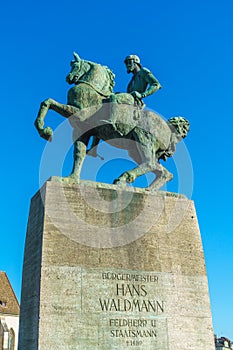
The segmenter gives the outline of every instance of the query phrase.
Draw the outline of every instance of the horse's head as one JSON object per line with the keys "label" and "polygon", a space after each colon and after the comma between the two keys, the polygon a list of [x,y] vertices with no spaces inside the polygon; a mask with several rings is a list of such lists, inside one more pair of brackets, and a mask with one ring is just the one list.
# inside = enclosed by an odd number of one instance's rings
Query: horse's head
{"label": "horse's head", "polygon": [[71,72],[67,75],[66,80],[69,84],[77,84],[80,82],[85,82],[97,92],[104,96],[108,97],[113,93],[114,79],[115,76],[111,70],[107,66],[103,66],[99,64],[90,61],[84,60],[79,57],[77,53],[74,53],[74,60],[71,61]]}
{"label": "horse's head", "polygon": [[77,83],[80,78],[83,74],[84,73],[82,70],[82,61],[78,54],[74,52],[73,54],[75,59],[70,62],[71,67],[71,69],[70,73],[66,76],[66,80],[69,84],[73,84]]}

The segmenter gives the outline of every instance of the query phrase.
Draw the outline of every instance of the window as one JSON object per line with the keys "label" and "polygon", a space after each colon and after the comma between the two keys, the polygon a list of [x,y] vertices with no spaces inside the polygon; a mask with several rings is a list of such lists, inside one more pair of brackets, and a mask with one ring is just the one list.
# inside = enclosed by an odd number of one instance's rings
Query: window
{"label": "window", "polygon": [[8,349],[10,350],[14,350],[15,348],[15,333],[13,329],[11,328],[9,332],[9,338]]}

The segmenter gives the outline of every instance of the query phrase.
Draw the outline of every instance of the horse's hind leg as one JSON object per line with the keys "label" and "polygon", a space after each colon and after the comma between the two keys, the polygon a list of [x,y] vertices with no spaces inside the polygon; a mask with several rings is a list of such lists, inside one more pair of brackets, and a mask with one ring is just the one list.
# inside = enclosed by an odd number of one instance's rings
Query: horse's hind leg
{"label": "horse's hind leg", "polygon": [[153,182],[149,187],[150,190],[154,190],[156,191],[164,185],[164,184],[172,179],[172,174],[165,169],[158,161],[157,157],[156,152],[159,146],[158,146],[153,138],[147,133],[140,129],[135,128],[134,135],[133,133],[133,138],[136,142],[137,147],[143,163],[133,169],[128,171],[124,173],[118,178],[114,182],[115,184],[122,185],[133,182],[136,178],[147,173],[152,172],[156,174],[156,178]]}
{"label": "horse's hind leg", "polygon": [[153,167],[149,164],[147,163],[145,163],[131,170],[125,172],[121,174],[118,178],[114,180],[114,184],[119,185],[126,185],[126,183],[130,183],[134,182],[136,178],[149,172],[153,171]]}
{"label": "horse's hind leg", "polygon": [[114,180],[114,184],[121,185],[134,182],[136,178],[145,174],[149,172],[151,172],[155,170],[155,154],[153,146],[151,140],[148,135],[142,135],[142,134],[138,132],[133,135],[134,140],[138,142],[136,144],[141,157],[142,163],[133,169],[125,172],[118,177],[118,178]]}
{"label": "horse's hind leg", "polygon": [[173,178],[173,175],[159,163],[153,166],[145,163],[144,165],[141,165],[129,171],[124,172],[121,176],[114,180],[114,184],[121,185],[126,185],[126,183],[130,183],[134,182],[136,178],[147,173],[152,172],[156,175],[156,179],[152,182],[148,189],[152,191],[156,191],[158,190]]}
{"label": "horse's hind leg", "polygon": [[160,164],[158,162],[155,170],[153,170],[153,172],[156,176],[155,180],[150,184],[149,189],[152,191],[156,191],[158,190],[165,185],[165,184],[173,179],[173,174],[169,172],[166,168],[165,168]]}

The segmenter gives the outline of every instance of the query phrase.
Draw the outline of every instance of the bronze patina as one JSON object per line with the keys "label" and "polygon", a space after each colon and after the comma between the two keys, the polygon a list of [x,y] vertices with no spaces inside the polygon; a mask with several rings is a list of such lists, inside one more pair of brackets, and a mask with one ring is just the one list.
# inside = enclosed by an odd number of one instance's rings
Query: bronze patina
{"label": "bronze patina", "polygon": [[149,190],[157,190],[172,179],[173,175],[159,163],[161,159],[165,160],[173,155],[176,148],[176,144],[186,136],[189,130],[189,123],[184,117],[174,117],[166,121],[159,115],[151,111],[143,109],[142,99],[158,90],[161,86],[158,81],[148,69],[141,67],[139,56],[131,55],[125,59],[127,71],[133,73],[133,77],[128,87],[127,93],[114,94],[114,73],[107,67],[81,58],[74,52],[74,58],[71,62],[71,70],[66,79],[67,83],[75,85],[68,92],[68,99],[67,104],[62,104],[50,98],[42,102],[35,122],[36,127],[41,137],[51,141],[53,133],[51,127],[44,127],[44,119],[49,109],[55,111],[69,120],[73,128],[74,154],[73,171],[63,181],[79,182],[83,162],[87,153],[91,154],[91,150],[87,151],[90,138],[94,137],[96,141],[103,140],[116,147],[128,150],[129,156],[138,164],[134,169],[126,171],[114,180],[115,184],[122,186],[133,182],[136,178],[149,172],[156,174],[155,180],[149,186]]}
{"label": "bronze patina", "polygon": [[136,55],[130,55],[125,58],[125,62],[127,73],[131,73],[133,74],[132,78],[129,83],[127,88],[127,92],[131,94],[135,99],[135,104],[142,108],[145,107],[144,102],[142,102],[142,99],[154,93],[162,87],[158,81],[154,76],[150,70],[142,66],[140,62],[140,58]]}

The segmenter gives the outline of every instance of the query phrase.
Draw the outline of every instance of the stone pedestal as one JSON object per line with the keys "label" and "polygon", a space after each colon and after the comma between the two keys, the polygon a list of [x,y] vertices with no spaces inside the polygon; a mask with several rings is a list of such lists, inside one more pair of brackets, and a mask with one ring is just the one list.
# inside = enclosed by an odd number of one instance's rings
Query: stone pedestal
{"label": "stone pedestal", "polygon": [[171,349],[188,350],[214,350],[214,342],[206,272],[199,229],[193,202],[181,196],[164,192],[152,194],[142,189],[119,189],[113,185],[107,185],[83,181],[78,185],[68,185],[60,183],[57,178],[51,178],[32,199],[28,227],[25,249],[21,306],[19,350],[104,350],[117,349],[166,350]]}

